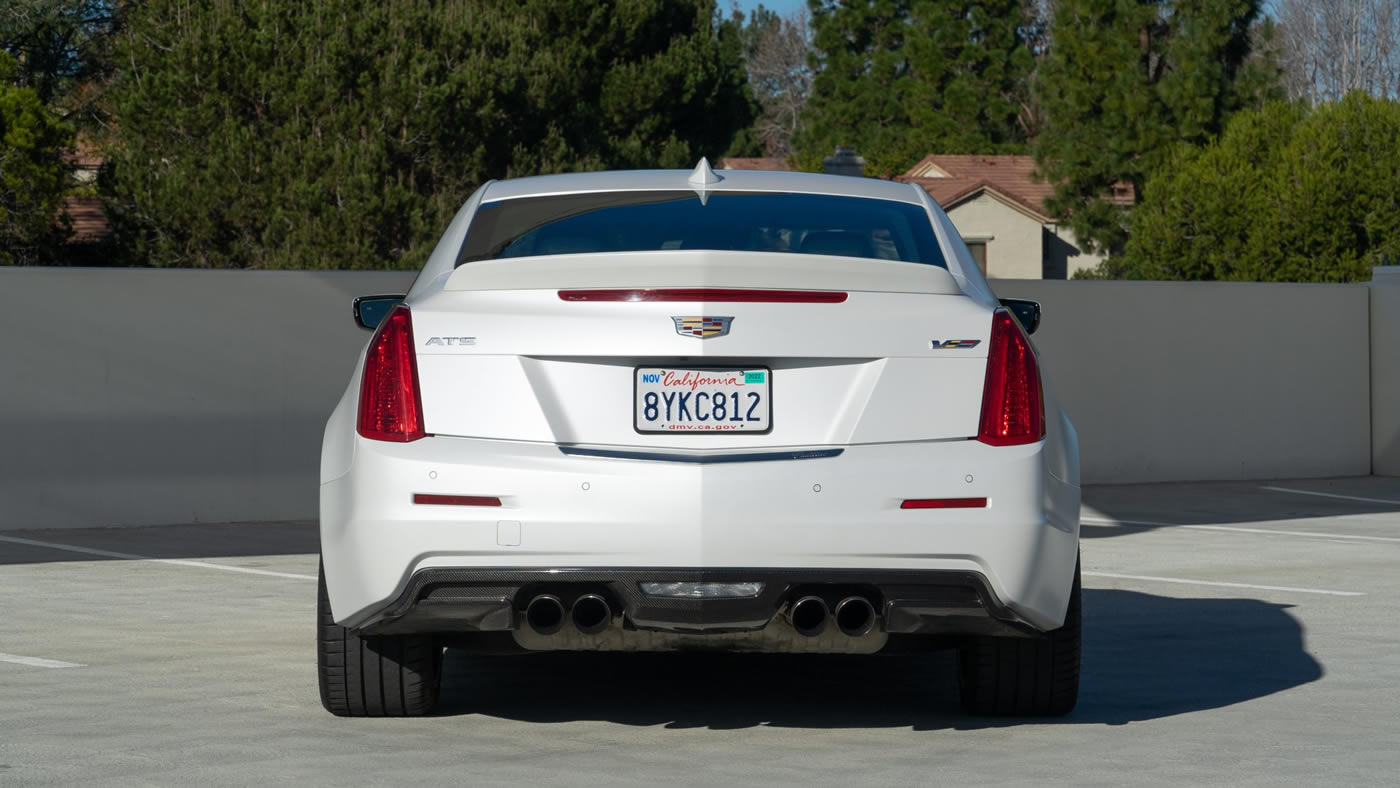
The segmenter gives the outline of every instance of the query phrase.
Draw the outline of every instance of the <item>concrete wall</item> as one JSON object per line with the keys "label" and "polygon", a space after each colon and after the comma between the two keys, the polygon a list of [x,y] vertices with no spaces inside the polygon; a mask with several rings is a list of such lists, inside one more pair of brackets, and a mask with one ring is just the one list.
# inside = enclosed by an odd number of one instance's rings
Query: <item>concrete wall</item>
{"label": "concrete wall", "polygon": [[1400,477],[1400,265],[1374,269],[1370,294],[1371,400],[1372,432],[1371,437],[1373,474]]}
{"label": "concrete wall", "polygon": [[[0,268],[0,529],[315,518],[320,431],[367,336],[350,321],[349,302],[357,294],[405,291],[413,275],[400,273],[57,269]],[[1081,432],[1085,483],[1352,475],[1371,471],[1373,337],[1400,337],[1400,292],[1369,295],[1386,305],[1386,316],[1368,323],[1368,289],[1361,286],[1201,284],[998,280],[999,294],[1039,299],[1046,312],[1037,338],[1049,375]],[[1376,358],[1377,472],[1396,473],[1400,431],[1400,357]]]}
{"label": "concrete wall", "polygon": [[1016,278],[1039,279],[1042,274],[1042,226],[1039,221],[985,193],[978,197],[960,204],[948,211],[949,217],[964,239],[990,239],[987,244],[987,274],[989,278]]}
{"label": "concrete wall", "polygon": [[315,518],[320,435],[330,411],[348,381],[354,359],[367,336],[351,322],[350,300],[357,294],[405,292],[414,275],[401,273],[192,271],[188,270],[0,268],[0,529]]}
{"label": "concrete wall", "polygon": [[1368,289],[1361,285],[1219,283],[1002,281],[992,283],[1000,297],[1027,297],[1043,303],[1043,325],[1034,337],[1051,381],[1080,433],[1084,483],[1096,483],[1366,475],[1371,467]]}

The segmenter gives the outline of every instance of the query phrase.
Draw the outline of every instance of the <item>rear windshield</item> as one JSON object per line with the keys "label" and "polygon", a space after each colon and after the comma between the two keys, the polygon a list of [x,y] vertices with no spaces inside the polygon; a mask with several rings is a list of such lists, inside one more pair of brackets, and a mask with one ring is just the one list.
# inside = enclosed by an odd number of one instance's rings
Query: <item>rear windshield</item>
{"label": "rear windshield", "polygon": [[587,193],[511,199],[481,203],[471,223],[457,265],[487,259],[549,255],[670,250],[726,250],[848,256],[946,266],[926,212],[921,206],[881,199],[792,193],[712,192],[703,200],[693,191]]}

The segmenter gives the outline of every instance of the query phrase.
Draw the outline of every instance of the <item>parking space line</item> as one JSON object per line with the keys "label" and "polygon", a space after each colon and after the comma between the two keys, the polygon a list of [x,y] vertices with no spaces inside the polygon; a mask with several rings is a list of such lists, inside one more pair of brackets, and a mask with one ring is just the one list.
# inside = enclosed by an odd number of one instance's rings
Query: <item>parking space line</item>
{"label": "parking space line", "polygon": [[184,559],[165,559],[120,552],[6,536],[0,536],[0,541],[115,559],[149,562],[196,568],[218,570],[257,575],[308,580],[317,580],[316,576],[217,564]]}
{"label": "parking space line", "polygon": [[4,653],[0,652],[0,662],[4,662],[36,667],[56,669],[86,667],[86,665],[58,660],[53,660],[35,657],[29,657]]}
{"label": "parking space line", "polygon": [[1118,579],[1205,586],[1315,594],[1337,596],[1365,596],[1365,592],[1358,592],[1279,586],[1196,580],[1181,578],[1136,575],[1088,571],[1082,571],[1083,576]]}
{"label": "parking space line", "polygon": [[1372,498],[1329,493],[1271,486],[1260,486],[1259,489],[1276,492],[1348,500],[1360,502],[1387,504],[1400,506],[1400,500]]}
{"label": "parking space line", "polygon": [[1400,538],[1357,535],[1333,534],[1318,532],[1279,530],[1208,525],[1191,525],[1186,527],[1201,530],[1208,530],[1247,533],[1299,536],[1337,540],[1347,540],[1373,542],[1379,542],[1400,543]]}
{"label": "parking space line", "polygon": [[1296,536],[1334,540],[1345,540],[1388,543],[1400,543],[1400,538],[1359,535],[1335,534],[1320,532],[1251,528],[1228,526],[1117,519],[1080,518],[1082,523],[1097,525],[1115,525],[1119,524],[1165,526],[1177,528],[1257,534]]}

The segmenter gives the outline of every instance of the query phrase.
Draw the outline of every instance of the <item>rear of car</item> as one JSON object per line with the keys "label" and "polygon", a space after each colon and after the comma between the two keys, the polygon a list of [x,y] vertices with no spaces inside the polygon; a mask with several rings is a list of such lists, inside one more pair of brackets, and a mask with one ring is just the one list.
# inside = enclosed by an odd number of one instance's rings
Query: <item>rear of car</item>
{"label": "rear of car", "polygon": [[415,714],[433,706],[443,645],[521,650],[739,650],[844,653],[959,647],[965,706],[983,713],[1063,713],[1073,706],[1078,674],[1078,460],[1073,429],[1046,390],[1027,331],[993,297],[943,213],[915,187],[860,179],[773,173],[712,173],[704,164],[695,170],[553,176],[487,184],[463,208],[405,300],[383,318],[327,427],[321,475],[323,581],[320,628],[322,701],[338,715]]}

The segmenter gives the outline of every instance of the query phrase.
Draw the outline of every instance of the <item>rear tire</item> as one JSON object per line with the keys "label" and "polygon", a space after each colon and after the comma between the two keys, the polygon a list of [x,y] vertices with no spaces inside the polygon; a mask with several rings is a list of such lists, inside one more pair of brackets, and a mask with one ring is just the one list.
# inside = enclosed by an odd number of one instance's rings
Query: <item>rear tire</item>
{"label": "rear tire", "polygon": [[1039,638],[997,637],[970,637],[960,651],[960,690],[962,707],[969,714],[1003,716],[1057,716],[1069,713],[1076,706],[1079,684],[1081,633],[1081,587],[1079,566],[1077,561],[1070,600],[1063,626]]}
{"label": "rear tire", "polygon": [[338,716],[371,717],[421,716],[430,712],[438,701],[443,650],[431,635],[402,635],[363,637],[335,623],[330,610],[323,567],[319,574],[317,645],[320,697],[326,710]]}

